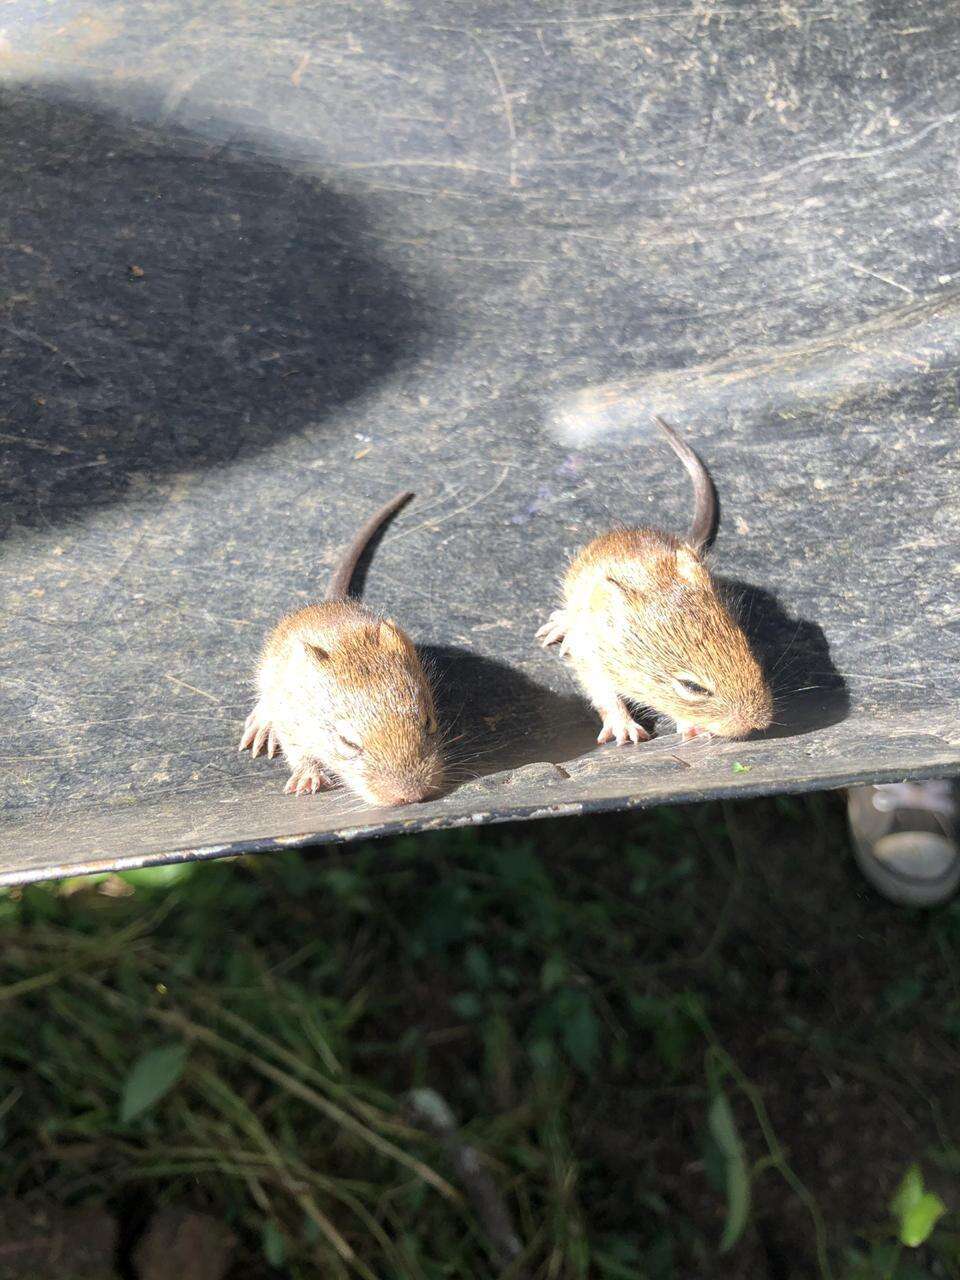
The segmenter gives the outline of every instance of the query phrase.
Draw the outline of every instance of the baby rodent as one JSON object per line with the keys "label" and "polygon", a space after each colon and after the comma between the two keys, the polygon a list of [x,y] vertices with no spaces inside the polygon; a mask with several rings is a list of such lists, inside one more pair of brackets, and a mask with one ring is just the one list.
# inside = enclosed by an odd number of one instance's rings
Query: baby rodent
{"label": "baby rodent", "polygon": [[246,722],[239,749],[273,756],[279,746],[292,771],[284,791],[289,794],[313,793],[331,785],[335,773],[349,789],[370,804],[392,806],[425,800],[442,786],[444,771],[437,735],[437,719],[431,687],[413,643],[396,622],[376,614],[348,594],[358,559],[379,527],[414,495],[405,492],[395,497],[371,517],[348,546],[331,578],[324,600],[283,618],[269,635],[261,655],[257,675],[259,700]]}
{"label": "baby rodent", "polygon": [[537,633],[545,647],[560,641],[562,655],[569,655],[586,694],[603,719],[598,742],[636,743],[650,736],[631,716],[626,700],[673,718],[684,740],[702,733],[735,738],[770,725],[773,714],[770,688],[744,634],[725,605],[701,556],[711,541],[716,522],[716,498],[712,482],[701,460],[664,421],[654,418],[692,479],[695,495],[695,513],[685,541],[651,528],[620,528],[596,538],[574,557],[563,580],[563,605]]}

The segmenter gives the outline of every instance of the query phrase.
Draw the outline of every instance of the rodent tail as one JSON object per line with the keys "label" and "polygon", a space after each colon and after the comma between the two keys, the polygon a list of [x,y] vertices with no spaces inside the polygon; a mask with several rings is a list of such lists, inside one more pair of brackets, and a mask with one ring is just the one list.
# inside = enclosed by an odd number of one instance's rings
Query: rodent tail
{"label": "rodent tail", "polygon": [[385,523],[392,516],[414,496],[413,492],[405,491],[398,494],[371,516],[355,536],[343,553],[341,560],[331,576],[325,596],[325,601],[338,601],[346,599],[349,595],[351,582],[360,559],[371,540]]}
{"label": "rodent tail", "polygon": [[684,466],[692,482],[694,491],[694,515],[685,540],[698,552],[704,552],[713,541],[716,532],[718,508],[715,487],[705,466],[697,454],[682,440],[680,436],[657,415],[653,415],[655,421],[665,435],[671,447]]}

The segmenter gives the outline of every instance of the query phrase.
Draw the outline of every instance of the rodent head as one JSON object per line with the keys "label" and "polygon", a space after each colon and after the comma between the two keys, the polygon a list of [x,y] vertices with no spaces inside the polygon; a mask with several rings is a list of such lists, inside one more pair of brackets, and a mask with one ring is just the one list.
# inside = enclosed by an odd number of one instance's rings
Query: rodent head
{"label": "rodent head", "polygon": [[370,615],[358,618],[355,625],[339,627],[329,646],[304,642],[308,662],[330,680],[321,718],[325,737],[322,757],[350,789],[373,806],[392,806],[422,801],[437,793],[443,785],[444,773],[433,693],[413,643],[396,623]]}
{"label": "rodent head", "polygon": [[632,572],[628,581],[607,577],[618,656],[607,664],[618,689],[683,725],[693,725],[723,738],[737,738],[770,725],[773,708],[771,690],[744,634],[720,598],[717,588],[697,552],[682,542],[650,556],[637,575]]}

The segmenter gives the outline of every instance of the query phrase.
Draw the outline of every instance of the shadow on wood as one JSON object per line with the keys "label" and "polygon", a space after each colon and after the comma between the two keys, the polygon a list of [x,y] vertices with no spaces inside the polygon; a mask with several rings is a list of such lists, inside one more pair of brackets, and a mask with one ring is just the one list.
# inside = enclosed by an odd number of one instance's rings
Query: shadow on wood
{"label": "shadow on wood", "polygon": [[424,349],[429,337],[425,302],[371,248],[361,203],[266,159],[197,140],[184,130],[128,123],[101,108],[6,91],[1,98],[5,120],[0,136],[0,180],[7,191],[7,277],[0,317],[0,527],[50,525],[127,496],[143,498],[153,481],[186,468],[214,466],[319,422]]}
{"label": "shadow on wood", "polygon": [[425,646],[419,649],[435,686],[439,715],[448,738],[451,780],[456,781],[541,762],[557,763],[577,757],[596,747],[597,727],[592,709],[573,684],[569,694],[559,694],[535,682],[516,668],[455,646]]}
{"label": "shadow on wood", "polygon": [[774,724],[756,738],[788,738],[839,723],[847,717],[850,703],[846,682],[833,663],[825,634],[819,625],[803,618],[791,618],[775,595],[770,591],[736,580],[720,578],[719,583],[734,605],[736,613],[768,678],[774,697]]}

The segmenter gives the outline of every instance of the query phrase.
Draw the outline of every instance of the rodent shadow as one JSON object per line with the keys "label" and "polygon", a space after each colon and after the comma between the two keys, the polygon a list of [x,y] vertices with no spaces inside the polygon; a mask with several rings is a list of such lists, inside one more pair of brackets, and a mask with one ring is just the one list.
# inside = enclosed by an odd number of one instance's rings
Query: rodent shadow
{"label": "rodent shadow", "polygon": [[847,685],[831,659],[829,645],[821,626],[806,619],[790,616],[772,592],[741,581],[721,577],[716,580],[723,593],[735,607],[734,611],[769,681],[774,697],[774,722],[767,730],[751,736],[758,738],[777,738],[794,736],[838,723],[847,717],[850,703]]}
{"label": "rodent shadow", "polygon": [[537,762],[557,763],[579,757],[596,746],[597,731],[593,709],[577,691],[562,695],[542,686],[512,667],[455,646],[417,646],[434,687],[439,719],[449,742],[447,753],[452,786],[468,779]]}
{"label": "rodent shadow", "polygon": [[189,468],[222,464],[300,430],[331,425],[336,410],[423,349],[430,336],[427,303],[369,247],[363,204],[270,160],[199,139],[185,129],[132,123],[113,111],[72,99],[68,90],[46,85],[42,91],[0,90],[0,185],[5,213],[6,283],[0,315],[0,534],[16,523],[32,526],[68,520],[86,507],[109,504],[163,476]]}

